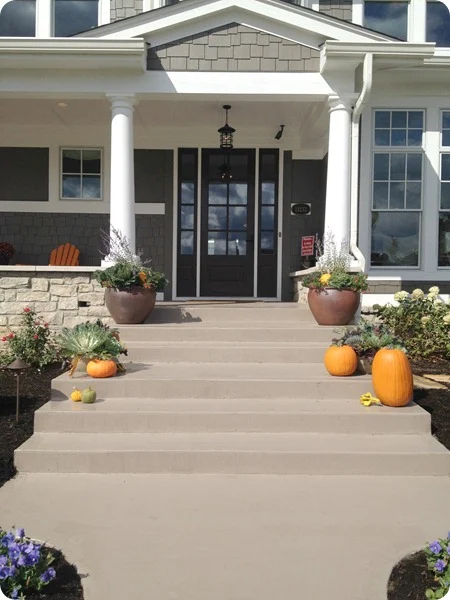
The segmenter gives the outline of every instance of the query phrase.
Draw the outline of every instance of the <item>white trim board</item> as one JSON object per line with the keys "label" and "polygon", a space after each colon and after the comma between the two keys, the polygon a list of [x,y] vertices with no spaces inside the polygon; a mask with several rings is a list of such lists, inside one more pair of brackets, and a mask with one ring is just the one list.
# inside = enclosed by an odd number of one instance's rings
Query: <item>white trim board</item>
{"label": "white trim board", "polygon": [[[26,202],[16,201],[0,201],[0,213],[45,213],[94,214],[110,214],[110,208],[109,203],[102,201],[70,201],[48,202],[30,201]],[[135,203],[135,215],[165,215],[165,203]]]}

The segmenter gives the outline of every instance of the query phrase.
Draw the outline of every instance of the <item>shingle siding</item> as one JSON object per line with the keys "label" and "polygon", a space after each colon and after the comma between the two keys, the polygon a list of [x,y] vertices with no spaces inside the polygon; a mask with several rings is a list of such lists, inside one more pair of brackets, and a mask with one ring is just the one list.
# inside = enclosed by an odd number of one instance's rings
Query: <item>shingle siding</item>
{"label": "shingle siding", "polygon": [[143,0],[111,0],[111,7],[110,11],[111,21],[112,22],[125,18],[135,16],[138,14],[143,12]]}
{"label": "shingle siding", "polygon": [[347,21],[352,22],[352,0],[319,0],[319,10],[324,13],[336,18]]}
{"label": "shingle siding", "polygon": [[147,66],[148,70],[185,71],[241,71],[245,72],[276,71],[315,72],[319,71],[319,51],[242,25],[232,24],[182,39],[176,42],[148,49]]}

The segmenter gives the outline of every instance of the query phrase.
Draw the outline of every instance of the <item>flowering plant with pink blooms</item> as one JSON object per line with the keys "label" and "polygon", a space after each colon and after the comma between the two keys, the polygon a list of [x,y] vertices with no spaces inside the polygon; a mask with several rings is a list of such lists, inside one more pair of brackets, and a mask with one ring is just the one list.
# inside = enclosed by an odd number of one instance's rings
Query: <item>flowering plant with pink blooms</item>
{"label": "flowering plant with pink blooms", "polygon": [[59,360],[59,348],[55,341],[47,323],[38,317],[34,309],[28,307],[24,308],[20,327],[16,331],[9,330],[0,337],[0,365],[7,366],[17,358],[21,359],[30,366],[40,368],[44,367]]}

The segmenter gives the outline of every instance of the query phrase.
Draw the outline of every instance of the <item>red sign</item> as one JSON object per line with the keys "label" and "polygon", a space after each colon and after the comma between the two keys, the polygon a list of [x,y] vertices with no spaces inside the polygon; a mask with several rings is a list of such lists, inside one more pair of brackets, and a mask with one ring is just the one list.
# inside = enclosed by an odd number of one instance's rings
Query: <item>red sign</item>
{"label": "red sign", "polygon": [[301,256],[313,256],[314,254],[315,236],[303,236],[301,239]]}

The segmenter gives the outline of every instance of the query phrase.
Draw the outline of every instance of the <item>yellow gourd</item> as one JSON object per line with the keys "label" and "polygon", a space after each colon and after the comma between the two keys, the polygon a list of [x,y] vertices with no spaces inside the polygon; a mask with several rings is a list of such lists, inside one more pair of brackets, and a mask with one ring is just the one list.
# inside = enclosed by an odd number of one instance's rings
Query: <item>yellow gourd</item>
{"label": "yellow gourd", "polygon": [[70,395],[70,399],[75,402],[80,402],[82,398],[81,397],[81,392],[79,389],[75,388],[74,389]]}

